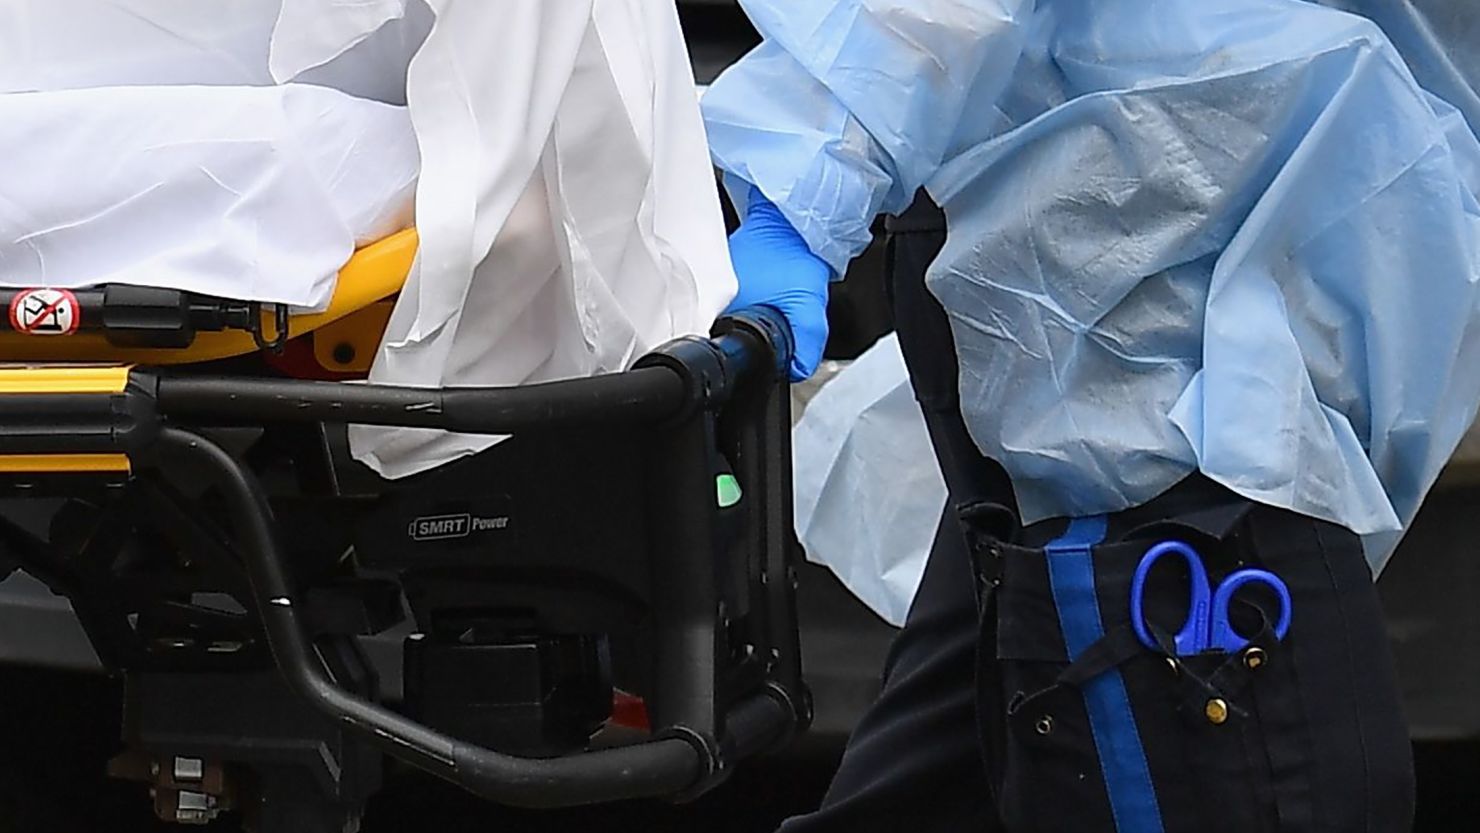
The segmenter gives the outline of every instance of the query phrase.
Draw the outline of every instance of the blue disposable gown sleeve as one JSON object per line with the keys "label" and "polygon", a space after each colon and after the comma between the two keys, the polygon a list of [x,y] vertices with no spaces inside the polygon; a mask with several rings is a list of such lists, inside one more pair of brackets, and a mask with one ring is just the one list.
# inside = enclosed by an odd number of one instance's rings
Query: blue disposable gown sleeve
{"label": "blue disposable gown sleeve", "polygon": [[815,252],[839,274],[871,242],[870,227],[877,213],[901,211],[953,150],[981,143],[1004,125],[995,107],[1020,55],[1035,0],[741,0],[765,42],[718,78],[705,97],[704,110],[714,160],[729,176],[753,184],[777,204]]}
{"label": "blue disposable gown sleeve", "polygon": [[1252,500],[1343,525],[1364,536],[1374,568],[1379,569],[1477,412],[1480,377],[1480,143],[1458,109],[1418,83],[1399,50],[1371,20],[1295,0],[1040,0],[1057,18],[1050,30],[1035,35],[1002,102],[1023,125],[952,157],[926,187],[948,215],[949,236],[927,279],[950,318],[959,359],[962,416],[980,448],[1012,474],[1024,521],[1112,512],[1147,501],[1195,471]]}

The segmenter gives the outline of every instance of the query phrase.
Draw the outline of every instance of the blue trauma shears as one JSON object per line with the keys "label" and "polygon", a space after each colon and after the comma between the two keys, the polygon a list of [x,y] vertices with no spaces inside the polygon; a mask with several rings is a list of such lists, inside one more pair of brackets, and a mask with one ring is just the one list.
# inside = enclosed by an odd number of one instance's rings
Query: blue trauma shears
{"label": "blue trauma shears", "polygon": [[1250,641],[1235,630],[1229,619],[1229,608],[1236,593],[1251,585],[1265,585],[1279,598],[1280,610],[1273,632],[1282,641],[1289,629],[1292,613],[1291,597],[1286,585],[1275,573],[1255,568],[1240,569],[1227,576],[1215,589],[1211,587],[1206,567],[1201,556],[1189,545],[1176,541],[1167,541],[1152,547],[1142,558],[1133,577],[1130,600],[1132,623],[1138,639],[1150,650],[1161,650],[1160,646],[1147,627],[1144,608],[1145,583],[1153,567],[1165,556],[1178,556],[1187,564],[1190,584],[1190,606],[1185,624],[1171,639],[1176,655],[1185,656],[1214,651],[1234,653],[1246,647]]}

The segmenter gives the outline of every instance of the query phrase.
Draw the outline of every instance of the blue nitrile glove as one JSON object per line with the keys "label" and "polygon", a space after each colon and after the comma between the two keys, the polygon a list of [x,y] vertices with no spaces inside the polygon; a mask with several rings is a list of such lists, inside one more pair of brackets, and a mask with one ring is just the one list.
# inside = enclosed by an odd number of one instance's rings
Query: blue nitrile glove
{"label": "blue nitrile glove", "polygon": [[828,335],[827,302],[829,285],[833,275],[831,267],[811,252],[805,241],[777,207],[757,189],[751,188],[746,214],[740,227],[730,238],[730,252],[738,280],[738,292],[730,310],[759,305],[771,307],[781,313],[792,330],[794,349],[789,374],[792,382],[801,382],[815,373],[822,359]]}

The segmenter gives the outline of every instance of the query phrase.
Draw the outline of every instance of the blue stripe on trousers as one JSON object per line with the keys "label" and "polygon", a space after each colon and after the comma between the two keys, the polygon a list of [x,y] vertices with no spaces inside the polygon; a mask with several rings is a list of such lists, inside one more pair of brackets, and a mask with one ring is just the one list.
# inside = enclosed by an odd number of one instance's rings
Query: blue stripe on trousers
{"label": "blue stripe on trousers", "polygon": [[[1162,833],[1163,826],[1155,791],[1124,682],[1118,669],[1113,668],[1088,681],[1082,689],[1117,833]],[[1105,635],[1095,590],[1094,569],[1091,548],[1105,539],[1107,528],[1105,517],[1075,519],[1063,535],[1046,546],[1050,582],[1070,662]]]}

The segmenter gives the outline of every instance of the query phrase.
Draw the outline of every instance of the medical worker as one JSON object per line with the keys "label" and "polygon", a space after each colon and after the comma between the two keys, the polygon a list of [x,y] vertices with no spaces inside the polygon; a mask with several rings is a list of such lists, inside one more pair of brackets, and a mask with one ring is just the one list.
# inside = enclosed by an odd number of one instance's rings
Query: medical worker
{"label": "medical worker", "polygon": [[870,241],[873,220],[885,214],[896,326],[951,496],[922,585],[890,659],[882,695],[856,732],[821,810],[786,824],[784,831],[1120,831],[1401,831],[1411,827],[1413,780],[1409,742],[1373,580],[1475,413],[1480,390],[1476,279],[1480,276],[1480,96],[1480,6],[1463,0],[740,0],[765,41],[715,83],[704,103],[712,150],[745,222],[731,241],[743,303],[768,303],[787,315],[797,335],[796,380],[814,371],[825,341],[827,288]]}

